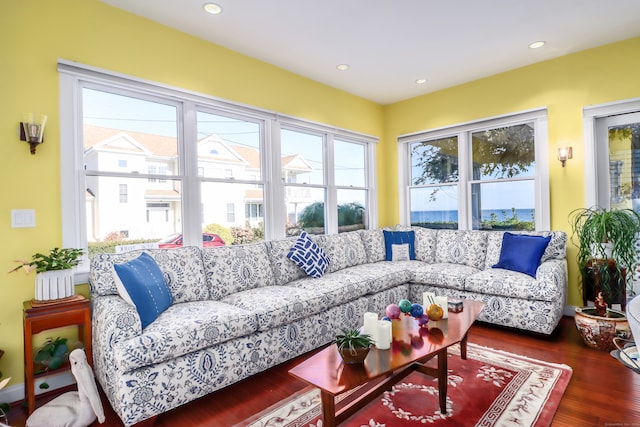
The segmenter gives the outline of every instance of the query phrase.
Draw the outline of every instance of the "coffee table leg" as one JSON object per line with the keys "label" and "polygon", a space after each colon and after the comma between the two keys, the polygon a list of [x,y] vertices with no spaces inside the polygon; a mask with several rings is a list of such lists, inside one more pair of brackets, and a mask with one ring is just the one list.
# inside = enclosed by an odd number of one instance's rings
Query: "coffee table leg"
{"label": "coffee table leg", "polygon": [[448,383],[448,373],[447,352],[446,348],[438,354],[438,377],[439,399],[441,414],[445,415],[447,412],[446,402],[446,398]]}
{"label": "coffee table leg", "polygon": [[467,358],[467,335],[466,333],[460,342],[461,358],[461,359],[466,360]]}
{"label": "coffee table leg", "polygon": [[336,427],[335,413],[335,401],[333,395],[330,394],[321,390],[321,397],[323,414],[324,426],[327,427]]}

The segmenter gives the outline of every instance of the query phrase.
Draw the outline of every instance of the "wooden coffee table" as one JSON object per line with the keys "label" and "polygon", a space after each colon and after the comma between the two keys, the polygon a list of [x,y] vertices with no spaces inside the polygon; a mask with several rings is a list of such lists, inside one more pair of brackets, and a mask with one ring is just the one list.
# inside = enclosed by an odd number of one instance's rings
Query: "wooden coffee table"
{"label": "wooden coffee table", "polygon": [[[402,315],[401,319],[392,321],[393,341],[390,350],[371,349],[364,364],[348,365],[343,363],[335,345],[331,345],[310,357],[291,369],[290,374],[320,389],[325,427],[333,427],[342,422],[413,371],[417,371],[438,378],[439,400],[441,413],[446,414],[447,372],[447,349],[456,343],[460,343],[462,359],[466,359],[467,332],[478,317],[485,303],[479,301],[465,300],[463,312],[449,314],[448,319],[437,322],[429,322],[429,328],[420,328],[413,317]],[[360,386],[364,386],[352,393],[353,398],[337,411],[335,397]],[[424,365],[437,355],[437,367]]]}

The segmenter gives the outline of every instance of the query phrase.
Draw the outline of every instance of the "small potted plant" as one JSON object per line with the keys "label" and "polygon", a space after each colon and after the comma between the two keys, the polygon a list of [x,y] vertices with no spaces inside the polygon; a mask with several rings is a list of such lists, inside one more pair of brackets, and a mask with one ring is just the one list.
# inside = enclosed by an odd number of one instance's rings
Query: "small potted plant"
{"label": "small potted plant", "polygon": [[48,254],[37,253],[33,255],[31,261],[17,260],[20,265],[9,271],[11,272],[23,269],[28,273],[35,270],[37,272],[36,281],[35,300],[51,300],[69,297],[75,294],[73,275],[73,267],[77,266],[80,262],[80,258],[84,253],[83,249],[71,248],[55,248],[50,250]]}
{"label": "small potted plant", "polygon": [[342,358],[345,364],[363,363],[368,353],[373,342],[371,335],[362,333],[357,329],[353,329],[344,331],[336,336],[332,343],[335,343]]}

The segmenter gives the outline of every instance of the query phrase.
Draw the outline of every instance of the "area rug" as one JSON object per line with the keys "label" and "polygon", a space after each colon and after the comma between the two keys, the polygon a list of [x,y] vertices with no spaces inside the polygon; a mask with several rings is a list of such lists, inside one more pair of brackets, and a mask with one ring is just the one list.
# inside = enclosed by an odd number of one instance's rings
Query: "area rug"
{"label": "area rug", "polygon": [[[442,414],[439,407],[437,380],[415,371],[345,421],[341,426],[358,427],[405,427],[431,425],[496,427],[509,426],[549,426],[573,372],[570,367],[528,358],[507,352],[468,344],[467,360],[461,360],[458,345],[449,348],[448,371],[447,414]],[[319,389],[309,387],[272,407],[246,420],[234,427],[323,427]],[[347,393],[339,396],[336,404],[345,399],[350,399]]]}

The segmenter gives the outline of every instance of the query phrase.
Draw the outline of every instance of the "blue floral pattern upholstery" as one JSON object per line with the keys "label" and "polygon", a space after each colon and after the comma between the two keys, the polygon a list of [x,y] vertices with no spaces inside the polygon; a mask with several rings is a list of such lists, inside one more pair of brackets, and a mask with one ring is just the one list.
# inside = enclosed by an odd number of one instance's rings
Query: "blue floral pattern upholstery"
{"label": "blue floral pattern upholstery", "polygon": [[162,249],[138,250],[120,254],[97,254],[91,260],[89,282],[92,294],[101,295],[116,295],[117,291],[113,277],[113,264],[126,262],[138,257],[143,251],[152,256],[160,268],[173,297],[174,303],[205,300],[209,299],[208,289],[205,285],[205,279],[201,252],[199,248],[193,247],[184,247],[173,249]]}
{"label": "blue floral pattern upholstery", "polygon": [[270,262],[265,244],[247,244],[249,245],[227,246],[204,248],[202,252],[207,286],[212,299],[220,300],[225,297],[240,291],[259,287],[275,285],[275,276]]}
{"label": "blue floral pattern upholstery", "polygon": [[447,263],[465,265],[479,269],[484,269],[487,250],[487,244],[488,232],[479,231],[438,230],[435,256],[435,263]]}
{"label": "blue floral pattern upholstery", "polygon": [[328,343],[342,330],[361,326],[364,312],[384,313],[386,306],[405,298],[421,303],[424,290],[453,297],[481,300],[487,303],[480,316],[481,321],[547,334],[553,331],[563,313],[566,296],[566,234],[555,231],[534,279],[524,274],[486,267],[499,258],[502,232],[417,229],[404,226],[395,229],[416,231],[416,261],[386,261],[382,230],[362,230],[335,235],[310,237],[331,257],[331,268],[320,278],[310,278],[286,256],[296,238],[254,244],[203,249],[189,248],[146,250],[158,263],[175,302],[144,330],[136,309],[118,296],[113,279],[113,264],[137,257],[141,252],[96,255],[91,262],[90,281],[92,312],[94,372],[110,403],[125,425],[129,426],[174,408]]}

